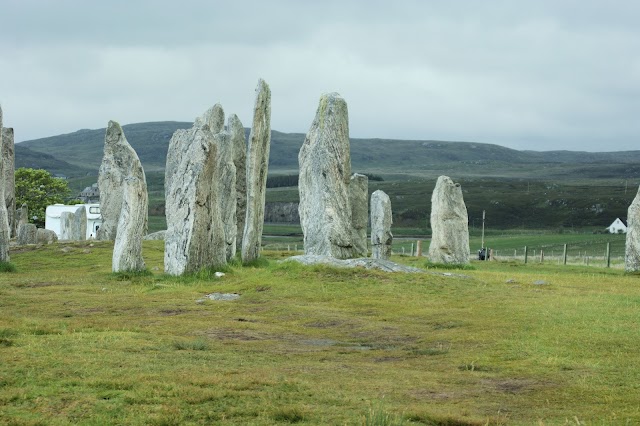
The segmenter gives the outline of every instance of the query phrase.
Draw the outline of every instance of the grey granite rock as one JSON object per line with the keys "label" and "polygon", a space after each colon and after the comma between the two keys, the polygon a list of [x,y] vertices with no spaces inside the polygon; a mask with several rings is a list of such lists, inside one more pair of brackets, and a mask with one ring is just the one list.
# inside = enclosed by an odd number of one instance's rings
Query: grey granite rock
{"label": "grey granite rock", "polygon": [[38,228],[36,232],[36,243],[41,244],[50,244],[54,243],[58,241],[58,237],[55,231],[47,229]]}
{"label": "grey granite rock", "polygon": [[408,266],[398,264],[388,260],[367,258],[337,259],[329,256],[315,255],[301,255],[289,257],[283,261],[294,261],[306,265],[310,265],[321,264],[335,267],[348,268],[362,267],[366,269],[376,269],[388,272],[427,273],[424,270]]}
{"label": "grey granite rock", "polygon": [[118,231],[115,239],[112,257],[112,272],[139,271],[145,270],[145,265],[142,255],[142,239],[147,229],[148,199],[146,179],[142,166],[129,170],[129,174],[123,181],[123,198],[121,211],[117,227]]}
{"label": "grey granite rock", "polygon": [[432,237],[429,248],[429,257],[431,262],[449,264],[469,264],[469,245],[468,222],[467,210],[464,201],[461,186],[446,176],[439,176],[431,198],[431,214],[430,219],[432,231]]}
{"label": "grey granite rock", "polygon": [[86,240],[87,224],[87,212],[85,206],[81,206],[76,209],[74,213],[71,234],[71,239],[77,241]]}
{"label": "grey granite rock", "polygon": [[630,272],[640,271],[640,187],[634,199],[628,209],[627,220],[627,228],[625,250],[625,271]]}
{"label": "grey granite rock", "polygon": [[246,188],[247,184],[246,169],[246,158],[247,148],[244,128],[238,117],[234,113],[228,117],[227,127],[233,147],[233,160],[236,170],[236,222],[237,226],[236,241],[236,246],[241,245],[244,231],[246,210]]}
{"label": "grey granite rock", "polygon": [[166,230],[162,230],[149,234],[145,235],[142,240],[164,240],[165,238]]}
{"label": "grey granite rock", "polygon": [[21,225],[18,231],[17,240],[17,244],[20,245],[32,244],[36,244],[37,240],[37,230],[36,225],[31,223]]}
{"label": "grey granite rock", "polygon": [[369,221],[368,182],[368,176],[356,173],[350,177],[349,191],[351,207],[353,240],[354,255],[358,257],[365,257],[368,255],[367,236],[367,229]]}
{"label": "grey granite rock", "polygon": [[352,214],[349,192],[351,169],[347,103],[338,93],[322,94],[314,120],[299,153],[299,164],[300,168],[299,183],[300,202],[299,207],[300,219],[304,237],[304,254],[326,256],[342,259],[354,257],[356,253],[353,243]]}
{"label": "grey granite rock", "polygon": [[165,251],[164,262],[165,272],[172,275],[180,275],[194,272],[209,267],[226,264],[226,254],[223,225],[221,220],[218,196],[218,187],[216,167],[217,163],[217,150],[220,134],[214,135],[209,131],[208,126],[201,128],[194,125],[192,129],[176,131],[170,142],[165,173],[165,182],[167,230],[165,236]]}
{"label": "grey granite rock", "polygon": [[260,78],[256,91],[252,128],[249,138],[246,161],[246,210],[241,252],[242,262],[250,262],[258,258],[260,254],[261,242],[264,220],[266,185],[270,149],[271,129],[270,123],[271,113],[271,93],[269,87],[265,81]]}
{"label": "grey granite rock", "polygon": [[100,191],[100,206],[103,223],[97,233],[97,240],[115,240],[123,199],[123,181],[130,175],[132,170],[142,168],[138,155],[128,142],[120,125],[114,121],[109,121],[106,132],[103,159],[99,170],[98,183]]}
{"label": "grey granite rock", "polygon": [[372,258],[379,259],[390,259],[393,236],[391,232],[392,218],[392,211],[390,199],[384,191],[377,190],[371,194],[371,232]]}
{"label": "grey granite rock", "polygon": [[60,234],[59,239],[62,241],[69,241],[73,240],[74,236],[74,232],[73,227],[75,216],[73,212],[65,211],[60,214]]}
{"label": "grey granite rock", "polygon": [[15,237],[17,233],[16,206],[15,187],[15,159],[14,132],[13,128],[8,128],[2,127],[0,159],[3,162],[2,169],[4,184],[4,197],[10,233],[10,237]]}
{"label": "grey granite rock", "polygon": [[203,115],[195,120],[194,126],[202,128],[205,124],[209,129],[213,134],[219,133],[224,130],[224,125],[225,117],[223,108],[221,104],[217,103],[212,107],[207,110]]}
{"label": "grey granite rock", "polygon": [[[0,262],[9,262],[10,258],[9,253],[9,243],[11,235],[7,208],[4,201],[5,199],[5,185],[4,162],[0,159],[0,202],[0,227]],[[0,154],[4,151],[3,145],[4,145],[2,136],[3,132],[0,131]],[[2,129],[3,119],[3,113],[0,105],[0,129]]]}

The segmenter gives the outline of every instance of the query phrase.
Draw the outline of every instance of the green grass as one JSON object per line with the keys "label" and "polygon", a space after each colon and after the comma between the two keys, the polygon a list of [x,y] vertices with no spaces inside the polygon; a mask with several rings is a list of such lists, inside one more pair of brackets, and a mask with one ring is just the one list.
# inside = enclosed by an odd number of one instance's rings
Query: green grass
{"label": "green grass", "polygon": [[8,273],[15,272],[16,268],[14,264],[10,262],[4,261],[0,261],[0,273]]}
{"label": "green grass", "polygon": [[[111,272],[111,243],[87,242],[23,248],[10,252],[18,271],[0,278],[0,424],[249,424],[260,425],[283,424],[527,425],[532,424],[634,424],[640,422],[640,357],[636,348],[640,337],[640,277],[616,269],[515,262],[473,262],[474,269],[447,276],[440,274],[391,274],[361,269],[340,269],[277,262],[288,253],[265,251],[266,264],[258,268],[232,264],[224,277],[215,280],[208,276],[168,277],[162,273],[162,241],[144,241],[143,254],[151,275],[117,279]],[[195,301],[212,292],[241,294],[240,299],[231,302]],[[425,259],[395,255],[394,260],[416,266],[424,265]]]}

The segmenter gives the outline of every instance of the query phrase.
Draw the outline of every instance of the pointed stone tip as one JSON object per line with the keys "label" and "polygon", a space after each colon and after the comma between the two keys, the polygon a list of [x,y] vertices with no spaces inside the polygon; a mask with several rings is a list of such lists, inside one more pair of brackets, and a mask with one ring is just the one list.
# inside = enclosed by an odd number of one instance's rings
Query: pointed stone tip
{"label": "pointed stone tip", "polygon": [[256,90],[256,91],[260,91],[264,90],[266,91],[270,91],[270,87],[269,86],[264,79],[260,78],[259,77],[258,84]]}
{"label": "pointed stone tip", "polygon": [[110,120],[108,123],[108,129],[112,129],[115,128],[121,131],[121,127],[119,123],[118,122],[114,120]]}

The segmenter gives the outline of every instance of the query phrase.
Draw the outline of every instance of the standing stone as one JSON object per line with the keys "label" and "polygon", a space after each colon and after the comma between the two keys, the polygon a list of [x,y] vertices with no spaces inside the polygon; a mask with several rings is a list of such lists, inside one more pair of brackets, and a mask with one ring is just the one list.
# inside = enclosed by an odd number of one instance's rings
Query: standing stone
{"label": "standing stone", "polygon": [[74,239],[74,228],[73,230],[75,219],[75,215],[73,212],[65,211],[60,214],[60,240],[70,241]]}
{"label": "standing stone", "polygon": [[73,216],[72,229],[72,240],[77,241],[81,241],[86,240],[87,217],[86,206],[81,206],[76,209]]}
{"label": "standing stone", "polygon": [[625,250],[625,271],[630,272],[640,271],[640,187],[638,192],[628,209],[627,220],[627,228]]}
{"label": "standing stone", "polygon": [[202,128],[206,125],[211,133],[215,134],[219,133],[224,130],[224,122],[225,120],[224,111],[221,104],[217,103],[212,107],[207,110],[204,114],[195,120],[194,126]]}
{"label": "standing stone", "polygon": [[220,204],[219,207],[224,230],[224,235],[227,261],[231,260],[235,255],[236,251],[237,225],[236,216],[237,209],[236,186],[236,169],[233,159],[234,151],[231,136],[228,132],[220,132],[214,137],[218,144],[218,156],[217,172],[219,173],[218,184],[218,196]]}
{"label": "standing stone", "polygon": [[356,251],[353,244],[352,215],[349,193],[350,173],[351,169],[347,104],[338,93],[330,93],[322,96],[313,122],[299,153],[299,186],[300,202],[299,207],[300,219],[304,237],[304,249],[306,255],[322,255],[342,259],[354,257]]}
{"label": "standing stone", "polygon": [[23,203],[20,209],[17,213],[17,227],[18,229],[20,225],[25,224],[29,222],[28,211],[28,207],[26,203]]}
{"label": "standing stone", "polygon": [[245,225],[243,236],[241,254],[242,261],[246,263],[254,260],[259,257],[264,220],[264,212],[271,133],[270,123],[271,111],[271,93],[269,87],[265,81],[260,78],[256,91],[253,120],[248,146],[246,168],[246,191],[247,201],[246,206]]}
{"label": "standing stone", "polygon": [[367,240],[367,228],[369,219],[368,202],[368,176],[356,173],[350,177],[349,191],[352,215],[353,239],[354,255],[361,257],[366,257],[368,253]]}
{"label": "standing stone", "polygon": [[[8,215],[7,209],[4,201],[5,199],[5,185],[4,181],[5,177],[4,170],[4,161],[0,161],[0,202],[0,227],[0,262],[9,262],[10,258],[9,253],[9,247],[10,233]],[[0,131],[0,153],[4,152],[4,144],[2,134],[4,133]],[[0,106],[0,129],[2,129],[3,117],[2,109]]]}
{"label": "standing stone", "polygon": [[226,264],[226,255],[223,224],[220,216],[218,196],[218,185],[216,169],[217,161],[217,146],[221,144],[215,138],[221,138],[220,134],[214,135],[209,131],[208,126],[200,127],[194,125],[192,129],[176,131],[170,142],[165,173],[165,184],[167,231],[165,235],[165,254],[164,258],[165,272],[172,275],[196,272],[204,268]]}
{"label": "standing stone", "polygon": [[390,259],[393,236],[391,232],[392,218],[392,212],[391,203],[388,195],[383,190],[377,190],[371,194],[371,232],[372,258],[377,259]]}
{"label": "standing stone", "polygon": [[20,226],[17,237],[17,244],[20,245],[32,244],[36,244],[37,240],[37,230],[36,225],[31,223],[27,223]]}
{"label": "standing stone", "polygon": [[122,208],[118,223],[118,230],[114,244],[112,259],[112,272],[139,271],[145,270],[145,265],[142,255],[142,240],[147,228],[148,210],[148,198],[146,180],[142,166],[133,169],[123,182],[123,195]]}
{"label": "standing stone", "polygon": [[36,232],[36,243],[41,244],[50,244],[54,243],[58,241],[58,237],[55,231],[47,229],[38,228]]}
{"label": "standing stone", "polygon": [[454,183],[448,176],[439,176],[433,192],[431,202],[431,214],[430,218],[432,231],[432,237],[429,248],[429,259],[434,263],[457,264],[469,264],[469,249],[468,216],[460,184]]}
{"label": "standing stone", "polygon": [[3,164],[2,168],[4,177],[4,198],[7,211],[10,234],[10,237],[15,237],[17,232],[16,210],[15,187],[15,168],[14,133],[13,128],[6,128],[2,127],[2,144],[1,157]]}
{"label": "standing stone", "polygon": [[123,200],[123,182],[133,171],[142,167],[137,154],[128,142],[120,125],[114,121],[109,121],[106,132],[103,159],[99,170],[98,185],[100,192],[100,209],[102,217],[102,224],[97,233],[97,240],[115,240],[117,233],[117,228]]}
{"label": "standing stone", "polygon": [[227,124],[227,130],[230,134],[231,142],[233,146],[233,160],[236,170],[236,220],[237,226],[236,245],[241,244],[245,225],[246,205],[246,150],[247,152],[245,133],[244,127],[238,117],[233,113],[229,118]]}

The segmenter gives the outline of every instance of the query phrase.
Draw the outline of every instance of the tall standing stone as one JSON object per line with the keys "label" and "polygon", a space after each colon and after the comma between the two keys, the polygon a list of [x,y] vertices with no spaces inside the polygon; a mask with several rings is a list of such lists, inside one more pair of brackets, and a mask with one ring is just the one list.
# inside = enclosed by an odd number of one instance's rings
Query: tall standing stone
{"label": "tall standing stone", "polygon": [[76,209],[73,216],[72,229],[72,240],[79,241],[86,240],[87,224],[87,212],[85,206],[81,206]]}
{"label": "tall standing stone", "polygon": [[377,190],[371,194],[371,232],[372,258],[377,259],[390,259],[393,236],[391,232],[392,218],[392,209],[389,197],[383,190]]}
{"label": "tall standing stone", "polygon": [[236,222],[237,226],[236,245],[241,244],[245,225],[246,205],[246,187],[247,183],[246,178],[246,154],[247,148],[244,128],[239,118],[233,113],[229,118],[227,124],[227,130],[230,134],[231,142],[233,146],[233,160],[236,170]]}
{"label": "tall standing stone", "polygon": [[235,256],[236,250],[237,227],[236,216],[237,209],[236,188],[236,170],[233,158],[234,147],[232,143],[231,136],[228,132],[224,131],[214,136],[217,143],[218,155],[217,154],[218,162],[217,166],[218,177],[218,194],[220,214],[223,225],[226,253],[226,259],[230,260]]}
{"label": "tall standing stone", "polygon": [[628,209],[627,220],[627,226],[625,250],[625,271],[630,272],[640,271],[640,187],[638,192]]}
{"label": "tall standing stone", "polygon": [[74,229],[75,215],[73,212],[65,211],[66,212],[61,212],[60,217],[60,240],[69,241],[74,240]]}
{"label": "tall standing stone", "polygon": [[118,230],[114,244],[112,259],[112,272],[139,271],[145,270],[145,264],[142,255],[142,238],[146,234],[148,215],[148,195],[145,175],[141,166],[133,169],[123,182],[123,194],[122,209],[118,221]]}
{"label": "tall standing stone", "polygon": [[349,191],[352,215],[353,241],[354,255],[362,257],[366,257],[368,253],[367,240],[367,228],[369,219],[368,200],[368,176],[356,173],[350,177]]}
{"label": "tall standing stone", "polygon": [[247,262],[253,261],[259,257],[263,227],[266,189],[271,133],[270,121],[271,115],[271,93],[269,87],[265,81],[260,79],[257,86],[252,127],[250,133],[247,152],[246,185],[247,203],[241,253],[242,261]]}
{"label": "tall standing stone", "polygon": [[431,198],[431,214],[430,218],[432,231],[432,237],[429,248],[429,258],[434,263],[457,264],[469,264],[469,249],[468,216],[460,184],[453,182],[448,176],[439,176]]}
{"label": "tall standing stone", "polygon": [[[0,182],[0,201],[0,262],[9,262],[10,258],[9,253],[9,247],[10,233],[7,209],[4,201],[5,199],[5,186],[4,181],[5,177],[4,170],[4,161],[0,161],[0,179],[3,179]],[[4,144],[2,134],[0,130],[0,153],[4,151]],[[0,105],[0,129],[2,129],[3,119],[2,107]]]}
{"label": "tall standing stone", "polygon": [[353,244],[352,213],[349,193],[350,173],[351,168],[347,103],[338,93],[330,93],[322,96],[313,122],[299,153],[299,186],[300,202],[299,207],[300,219],[304,237],[304,245],[305,255],[322,255],[342,259],[354,257],[356,251]]}
{"label": "tall standing stone", "polygon": [[10,234],[11,237],[16,236],[17,231],[16,210],[15,187],[15,163],[14,132],[13,128],[6,128],[2,127],[2,149],[0,155],[3,163],[4,187],[4,200],[7,211]]}
{"label": "tall standing stone", "polygon": [[209,131],[208,125],[201,127],[194,125],[192,129],[176,131],[170,142],[165,173],[165,188],[167,231],[165,235],[165,254],[164,258],[165,272],[171,275],[178,275],[195,272],[203,268],[226,264],[226,254],[223,225],[221,220],[218,196],[217,165],[217,147],[220,143],[215,138],[221,138],[220,134],[214,135]]}
{"label": "tall standing stone", "polygon": [[103,222],[97,233],[97,240],[115,240],[124,196],[123,191],[124,181],[134,170],[142,167],[138,156],[125,137],[122,127],[116,121],[109,121],[106,132],[103,159],[99,170],[98,185],[100,192],[100,208]]}

